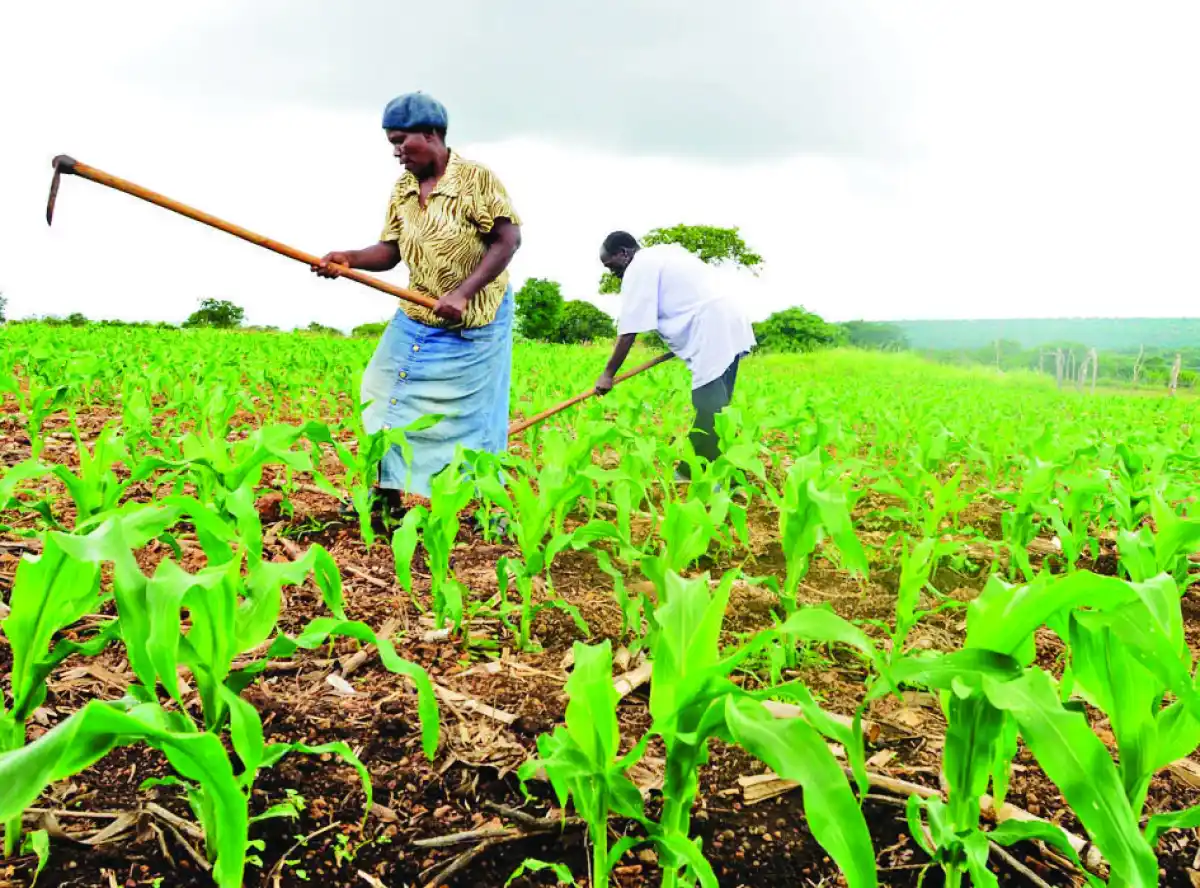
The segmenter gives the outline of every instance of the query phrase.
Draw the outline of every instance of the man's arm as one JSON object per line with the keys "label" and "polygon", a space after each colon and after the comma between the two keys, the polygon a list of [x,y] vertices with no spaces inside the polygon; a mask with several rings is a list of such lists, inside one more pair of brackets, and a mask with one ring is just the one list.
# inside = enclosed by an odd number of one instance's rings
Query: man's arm
{"label": "man's arm", "polygon": [[614,378],[624,363],[636,339],[637,333],[621,334],[616,341],[615,347],[602,375],[597,381],[595,387],[596,394],[603,396],[608,393],[614,386]]}

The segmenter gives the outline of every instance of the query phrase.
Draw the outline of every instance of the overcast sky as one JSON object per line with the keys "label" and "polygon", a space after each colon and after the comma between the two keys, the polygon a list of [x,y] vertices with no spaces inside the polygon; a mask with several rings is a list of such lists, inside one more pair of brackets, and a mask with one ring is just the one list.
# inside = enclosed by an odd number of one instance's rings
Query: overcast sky
{"label": "overcast sky", "polygon": [[547,0],[444,0],[440,7],[397,0],[350,0],[337,6],[315,0],[194,0],[188,4],[11,0],[0,17],[0,290],[9,298],[9,317],[81,311],[91,317],[183,319],[202,297],[228,298],[246,307],[248,322],[290,327],[314,320],[344,329],[392,314],[393,299],[352,283],[316,281],[302,266],[87,181],[65,179],[53,229],[43,219],[50,158],[61,152],[313,253],[368,245],[377,237],[397,169],[378,122],[383,104],[397,93],[420,89],[441,98],[450,110],[452,147],[498,172],[526,222],[513,276],[558,279],[568,297],[596,299],[598,243],[608,231],[691,223],[736,226],[767,262],[759,278],[727,272],[725,282],[755,318],[796,303],[832,319],[1060,316],[1175,316],[1200,314],[1200,53],[1200,5],[1193,2],[952,2],[948,0],[746,0],[738,14],[727,0],[611,0],[593,5]]}

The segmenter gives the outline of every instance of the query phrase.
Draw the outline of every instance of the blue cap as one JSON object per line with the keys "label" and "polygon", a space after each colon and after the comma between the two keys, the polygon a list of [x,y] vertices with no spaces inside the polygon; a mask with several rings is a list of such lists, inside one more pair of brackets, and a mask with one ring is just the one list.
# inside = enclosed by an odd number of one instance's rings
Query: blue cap
{"label": "blue cap", "polygon": [[409,130],[427,127],[446,130],[448,122],[448,115],[446,109],[440,102],[421,92],[415,92],[399,96],[390,101],[383,112],[382,125],[385,130]]}

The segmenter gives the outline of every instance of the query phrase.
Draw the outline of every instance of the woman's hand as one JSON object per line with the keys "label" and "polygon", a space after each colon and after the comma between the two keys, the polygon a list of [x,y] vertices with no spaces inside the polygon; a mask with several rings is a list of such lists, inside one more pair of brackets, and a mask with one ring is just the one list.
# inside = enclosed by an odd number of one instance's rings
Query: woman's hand
{"label": "woman's hand", "polygon": [[351,251],[334,251],[323,256],[319,265],[311,266],[311,270],[321,277],[326,278],[338,278],[342,271],[337,266],[348,268],[352,266]]}
{"label": "woman's hand", "polygon": [[470,297],[460,288],[456,288],[440,297],[433,309],[434,314],[443,319],[455,323],[460,323],[469,305]]}

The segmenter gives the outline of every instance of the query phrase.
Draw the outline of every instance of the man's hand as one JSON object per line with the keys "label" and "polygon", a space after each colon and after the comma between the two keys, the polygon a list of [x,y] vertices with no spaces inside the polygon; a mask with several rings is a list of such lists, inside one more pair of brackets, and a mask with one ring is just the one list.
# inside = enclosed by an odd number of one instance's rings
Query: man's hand
{"label": "man's hand", "polygon": [[595,391],[598,396],[604,396],[612,390],[615,384],[613,376],[606,372],[599,377],[595,385]]}
{"label": "man's hand", "polygon": [[467,295],[460,290],[456,289],[440,297],[433,309],[434,314],[443,319],[455,323],[461,323],[463,316],[467,309],[470,301]]}
{"label": "man's hand", "polygon": [[351,267],[351,259],[348,252],[334,251],[323,256],[319,265],[313,265],[310,269],[322,278],[336,278],[340,276],[341,270],[335,266]]}

